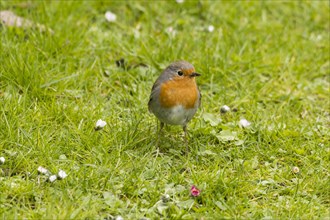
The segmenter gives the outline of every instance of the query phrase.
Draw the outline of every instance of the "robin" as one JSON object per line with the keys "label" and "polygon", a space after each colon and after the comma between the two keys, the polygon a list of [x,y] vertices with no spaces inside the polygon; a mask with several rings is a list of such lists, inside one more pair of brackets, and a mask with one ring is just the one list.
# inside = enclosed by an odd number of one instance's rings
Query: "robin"
{"label": "robin", "polygon": [[201,95],[196,84],[195,77],[200,76],[200,74],[196,72],[193,65],[186,61],[177,61],[169,65],[156,80],[152,88],[150,98],[148,105],[149,112],[153,113],[160,121],[160,131],[164,126],[164,124],[177,125],[182,125],[185,137],[186,138],[187,133],[187,124],[194,116],[201,103]]}

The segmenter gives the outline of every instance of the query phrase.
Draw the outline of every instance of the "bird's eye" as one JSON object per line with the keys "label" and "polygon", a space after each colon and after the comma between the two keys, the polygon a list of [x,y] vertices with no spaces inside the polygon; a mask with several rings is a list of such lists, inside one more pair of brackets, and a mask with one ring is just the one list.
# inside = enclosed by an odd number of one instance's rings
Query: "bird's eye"
{"label": "bird's eye", "polygon": [[179,76],[182,76],[183,74],[183,72],[181,71],[179,71],[177,72]]}

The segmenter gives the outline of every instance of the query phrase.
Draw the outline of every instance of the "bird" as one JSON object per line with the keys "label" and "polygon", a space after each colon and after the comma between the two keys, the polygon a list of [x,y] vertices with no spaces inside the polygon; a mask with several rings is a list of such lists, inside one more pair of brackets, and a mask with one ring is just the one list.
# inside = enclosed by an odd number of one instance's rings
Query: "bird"
{"label": "bird", "polygon": [[156,80],[151,90],[150,98],[148,104],[148,110],[158,118],[160,122],[160,133],[165,124],[182,126],[186,143],[187,141],[187,124],[194,116],[201,104],[201,94],[198,88],[195,78],[202,75],[195,71],[194,65],[186,61],[176,61],[167,66]]}

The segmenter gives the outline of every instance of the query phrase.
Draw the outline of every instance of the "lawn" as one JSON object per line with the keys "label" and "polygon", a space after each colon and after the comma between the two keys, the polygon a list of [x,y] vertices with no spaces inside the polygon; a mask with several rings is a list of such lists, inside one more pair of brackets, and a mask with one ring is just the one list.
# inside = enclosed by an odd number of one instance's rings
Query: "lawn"
{"label": "lawn", "polygon": [[[4,1],[0,2],[1,10],[9,10],[19,16],[45,27],[11,27],[1,24],[0,107],[0,157],[6,160],[0,165],[0,219],[308,219],[330,219],[330,145],[330,7],[328,1],[188,1],[181,3],[170,1]],[[202,76],[197,79],[202,95],[202,106],[188,126],[189,139],[187,155],[181,127],[167,126],[158,141],[159,125],[155,117],[149,113],[147,105],[152,85],[163,69],[175,60],[188,60]],[[40,166],[55,174],[62,170],[67,174],[66,178],[50,182],[47,175],[37,171]],[[94,130],[98,118],[108,123],[103,129]],[[104,15],[108,10],[116,15],[116,21],[108,21]],[[192,196],[190,190],[193,185],[201,191],[197,197]],[[239,122],[243,118],[252,124],[243,128]],[[220,108],[226,104],[231,110],[222,114]]]}

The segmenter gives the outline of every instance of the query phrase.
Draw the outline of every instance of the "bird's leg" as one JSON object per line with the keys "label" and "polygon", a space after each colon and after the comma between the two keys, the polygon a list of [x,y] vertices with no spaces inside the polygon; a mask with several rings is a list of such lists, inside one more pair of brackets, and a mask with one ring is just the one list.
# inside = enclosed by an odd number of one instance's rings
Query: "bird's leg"
{"label": "bird's leg", "polygon": [[164,123],[162,122],[160,122],[160,128],[158,132],[157,143],[156,142],[157,150],[158,152],[159,148],[158,150],[159,147],[159,143],[161,136],[164,125]]}
{"label": "bird's leg", "polygon": [[186,153],[187,155],[189,150],[188,147],[188,139],[187,134],[188,136],[187,131],[187,125],[184,125],[183,127],[184,135],[184,139],[186,147]]}
{"label": "bird's leg", "polygon": [[162,122],[160,122],[160,131],[161,133],[164,126],[164,123]]}

